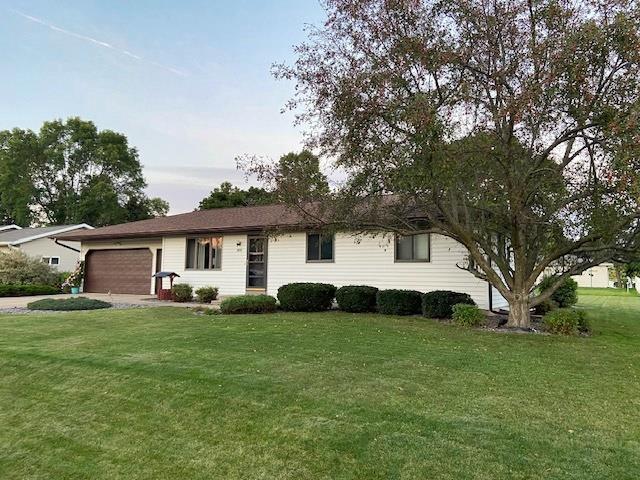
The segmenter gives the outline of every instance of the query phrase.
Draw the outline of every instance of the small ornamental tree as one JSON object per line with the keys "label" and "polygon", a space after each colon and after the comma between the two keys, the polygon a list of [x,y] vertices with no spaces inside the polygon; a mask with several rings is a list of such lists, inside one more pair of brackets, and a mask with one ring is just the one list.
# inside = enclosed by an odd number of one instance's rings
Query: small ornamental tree
{"label": "small ornamental tree", "polygon": [[[346,178],[343,184],[311,207],[303,190],[289,202],[314,220],[340,229],[407,234],[433,232],[455,239],[469,250],[469,261],[458,266],[495,286],[510,304],[509,326],[528,327],[531,308],[547,300],[566,278],[606,261],[624,261],[640,246],[640,7],[638,2],[621,0],[517,0],[492,2],[460,0],[325,0],[328,18],[323,27],[311,30],[308,42],[296,47],[297,62],[276,67],[276,75],[296,82],[296,94],[289,106],[299,112],[298,121],[309,126],[309,148],[334,161]],[[275,186],[283,182],[281,171],[261,165],[250,169]],[[544,272],[554,271],[551,287],[537,294],[537,285]]]}

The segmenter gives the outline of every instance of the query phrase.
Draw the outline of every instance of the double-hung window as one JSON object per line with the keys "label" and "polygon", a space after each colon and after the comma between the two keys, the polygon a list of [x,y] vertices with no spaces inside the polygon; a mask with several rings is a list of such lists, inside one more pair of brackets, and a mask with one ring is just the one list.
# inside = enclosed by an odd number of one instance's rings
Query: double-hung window
{"label": "double-hung window", "polygon": [[430,234],[415,234],[417,235],[400,236],[396,236],[395,255],[395,260],[398,262],[430,262]]}
{"label": "double-hung window", "polygon": [[212,237],[206,237],[188,238],[186,248],[186,269],[206,270],[221,269],[221,264],[222,236],[214,236]]}
{"label": "double-hung window", "polygon": [[332,262],[334,259],[334,235],[330,234],[314,233],[307,233],[307,249],[306,258],[307,262]]}

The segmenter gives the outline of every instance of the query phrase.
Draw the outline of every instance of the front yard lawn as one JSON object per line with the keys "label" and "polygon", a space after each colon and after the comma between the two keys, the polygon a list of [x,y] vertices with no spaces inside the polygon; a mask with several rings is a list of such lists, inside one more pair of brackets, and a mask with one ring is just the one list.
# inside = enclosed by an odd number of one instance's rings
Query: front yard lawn
{"label": "front yard lawn", "polygon": [[495,333],[468,330],[427,320],[343,313],[236,316],[197,316],[186,310],[166,308],[0,316],[0,478],[173,479],[285,479],[635,479],[640,478],[640,296],[582,295],[580,305],[590,310],[594,335],[587,338]]}

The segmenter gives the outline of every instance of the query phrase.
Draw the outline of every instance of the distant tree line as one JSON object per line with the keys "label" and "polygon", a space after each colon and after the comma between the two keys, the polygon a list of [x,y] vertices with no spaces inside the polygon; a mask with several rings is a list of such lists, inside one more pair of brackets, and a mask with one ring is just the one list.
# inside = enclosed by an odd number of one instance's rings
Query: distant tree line
{"label": "distant tree line", "polygon": [[[325,194],[329,192],[329,185],[326,177],[320,170],[319,158],[306,149],[299,153],[292,152],[282,156],[275,165],[280,181],[271,185],[270,189],[252,186],[247,189],[242,189],[233,185],[227,181],[223,182],[199,203],[199,210],[234,207],[264,205],[276,203],[286,203],[291,192],[303,189],[307,192],[310,198],[321,193]],[[253,156],[239,160],[241,165],[260,175],[261,163]]]}
{"label": "distant tree line", "polygon": [[99,130],[93,122],[74,117],[65,121],[59,120],[45,122],[38,132],[20,129],[0,131],[0,224],[14,223],[23,226],[49,224],[65,224],[86,223],[96,226],[101,226],[167,215],[169,204],[160,198],[150,198],[143,192],[146,185],[136,148],[130,146],[125,135],[109,130]]}

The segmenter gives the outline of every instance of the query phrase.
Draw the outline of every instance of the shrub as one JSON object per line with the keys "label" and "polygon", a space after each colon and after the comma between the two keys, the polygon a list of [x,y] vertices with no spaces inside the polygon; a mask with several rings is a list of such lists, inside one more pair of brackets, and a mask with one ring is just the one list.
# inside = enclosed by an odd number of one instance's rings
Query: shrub
{"label": "shrub", "polygon": [[0,297],[9,297],[41,295],[50,295],[59,294],[60,290],[55,287],[47,285],[35,285],[13,284],[0,284]]}
{"label": "shrub", "polygon": [[91,299],[84,297],[72,297],[74,298],[56,299],[43,299],[29,303],[27,306],[30,310],[41,310],[64,311],[87,310],[103,309],[113,307],[110,303],[99,300]]}
{"label": "shrub", "polygon": [[249,314],[270,313],[276,311],[276,300],[274,297],[267,295],[244,295],[240,296],[230,297],[223,300],[220,305],[220,311],[224,314]]}
{"label": "shrub", "polygon": [[543,323],[547,330],[552,333],[568,335],[573,335],[579,332],[585,332],[589,331],[589,327],[585,311],[583,311],[567,308],[561,308],[553,311],[544,316]]}
{"label": "shrub", "polygon": [[462,326],[475,327],[479,326],[485,321],[485,314],[475,305],[464,303],[460,303],[453,306],[453,312],[452,316],[455,323]]}
{"label": "shrub", "polygon": [[23,284],[46,285],[55,286],[58,276],[57,271],[47,264],[44,263],[39,259],[31,257],[20,251],[12,250],[11,252],[5,253],[0,253],[0,283],[5,284]]}
{"label": "shrub", "polygon": [[192,301],[193,297],[193,289],[191,285],[187,284],[175,284],[172,288],[172,300],[175,302],[180,302],[180,303]]}
{"label": "shrub", "polygon": [[85,261],[79,261],[76,266],[73,272],[70,273],[62,284],[63,289],[69,289],[76,287],[80,287],[84,278],[84,271]]}
{"label": "shrub", "polygon": [[[578,300],[577,290],[578,286],[577,282],[571,278],[567,278],[557,290],[549,297],[561,308],[566,308],[576,304]],[[549,289],[554,282],[554,277],[545,277],[540,284],[539,287],[540,292],[543,292]]]}
{"label": "shrub", "polygon": [[408,315],[419,314],[421,310],[421,292],[410,290],[400,290],[393,289],[389,290],[382,290],[377,293],[377,308],[380,313],[391,315]]}
{"label": "shrub", "polygon": [[545,315],[553,310],[558,309],[558,305],[554,300],[548,299],[543,302],[535,306],[534,311],[535,315]]}
{"label": "shrub", "polygon": [[322,311],[331,308],[336,292],[336,288],[334,285],[319,283],[292,283],[279,287],[277,295],[281,308],[288,311]]}
{"label": "shrub", "polygon": [[196,298],[199,303],[210,303],[217,299],[218,293],[218,288],[214,287],[202,287],[195,291]]}
{"label": "shrub", "polygon": [[376,310],[376,300],[378,289],[374,287],[366,286],[343,286],[336,291],[336,300],[340,309],[344,311],[357,313],[362,312],[371,312]]}
{"label": "shrub", "polygon": [[475,305],[475,303],[468,294],[458,292],[441,290],[425,293],[422,298],[422,312],[425,317],[432,318],[452,318],[453,312],[453,306],[457,304],[462,304]]}
{"label": "shrub", "polygon": [[71,276],[72,272],[58,272],[56,278],[54,285],[59,290],[64,293],[70,293],[70,287],[67,286],[67,279]]}

